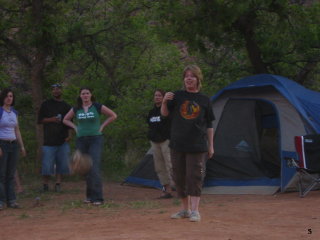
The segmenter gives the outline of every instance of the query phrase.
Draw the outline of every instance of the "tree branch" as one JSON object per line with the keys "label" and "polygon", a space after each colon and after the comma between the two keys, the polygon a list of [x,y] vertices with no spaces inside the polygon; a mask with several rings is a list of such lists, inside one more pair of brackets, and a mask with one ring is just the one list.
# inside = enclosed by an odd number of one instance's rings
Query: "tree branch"
{"label": "tree branch", "polygon": [[319,63],[319,61],[315,61],[311,60],[310,61],[305,64],[305,65],[296,76],[295,79],[296,81],[302,85],[304,85],[305,81],[307,80],[309,75],[313,72]]}

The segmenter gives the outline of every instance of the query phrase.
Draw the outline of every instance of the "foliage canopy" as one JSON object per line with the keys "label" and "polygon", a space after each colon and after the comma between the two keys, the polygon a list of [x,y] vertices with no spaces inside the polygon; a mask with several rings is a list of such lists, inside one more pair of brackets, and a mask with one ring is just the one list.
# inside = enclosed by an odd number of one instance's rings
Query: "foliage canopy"
{"label": "foliage canopy", "polygon": [[29,151],[29,158],[36,158],[36,144],[41,145],[40,127],[36,126],[37,132],[33,132],[37,112],[42,100],[50,96],[50,85],[56,81],[64,84],[64,99],[74,106],[80,85],[94,88],[94,94],[98,101],[113,109],[119,116],[118,120],[106,129],[106,146],[105,156],[107,169],[117,171],[134,164],[149,146],[146,137],[145,117],[152,104],[152,96],[155,89],[173,90],[181,88],[181,74],[184,64],[197,63],[204,71],[204,92],[211,96],[220,88],[241,77],[257,73],[270,73],[286,76],[310,88],[319,90],[320,32],[320,5],[319,1],[269,0],[213,0],[209,1],[195,0],[71,0],[59,0],[55,1],[43,0],[0,0],[0,87],[14,86],[19,94],[17,107],[22,114],[22,129]]}

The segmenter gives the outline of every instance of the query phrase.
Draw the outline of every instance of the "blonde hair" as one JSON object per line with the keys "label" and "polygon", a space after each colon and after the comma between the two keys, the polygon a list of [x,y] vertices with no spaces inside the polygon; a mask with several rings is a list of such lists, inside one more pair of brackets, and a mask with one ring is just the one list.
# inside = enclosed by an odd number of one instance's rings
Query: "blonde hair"
{"label": "blonde hair", "polygon": [[[198,82],[197,83],[198,90],[200,90],[202,86],[203,75],[201,69],[196,65],[189,65],[185,67],[183,73],[183,78],[184,80],[187,71],[191,71],[193,75],[197,78]],[[183,89],[185,89],[185,84],[183,84]]]}

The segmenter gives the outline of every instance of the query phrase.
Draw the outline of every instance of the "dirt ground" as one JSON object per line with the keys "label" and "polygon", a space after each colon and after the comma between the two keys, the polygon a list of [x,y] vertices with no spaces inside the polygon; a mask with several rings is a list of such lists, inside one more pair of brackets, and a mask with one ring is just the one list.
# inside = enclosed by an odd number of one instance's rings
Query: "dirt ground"
{"label": "dirt ground", "polygon": [[292,239],[320,239],[320,191],[312,191],[304,198],[300,198],[297,193],[280,193],[272,196],[254,195],[202,195],[200,210],[202,219],[199,223],[190,222],[186,219],[172,220],[169,215],[179,210],[179,202],[176,198],[163,200],[157,199],[161,191],[155,189],[127,186],[122,186],[118,183],[105,182],[104,187],[104,192],[106,199],[106,204],[98,207],[83,204],[85,187],[83,182],[64,182],[62,193],[51,192],[44,194],[25,185],[25,194],[19,195],[19,202],[22,207],[21,209],[5,209],[0,212],[0,240],[7,240],[91,240],[110,239],[114,240],[175,239],[191,240],[196,239],[202,240],[211,239],[237,240]]}

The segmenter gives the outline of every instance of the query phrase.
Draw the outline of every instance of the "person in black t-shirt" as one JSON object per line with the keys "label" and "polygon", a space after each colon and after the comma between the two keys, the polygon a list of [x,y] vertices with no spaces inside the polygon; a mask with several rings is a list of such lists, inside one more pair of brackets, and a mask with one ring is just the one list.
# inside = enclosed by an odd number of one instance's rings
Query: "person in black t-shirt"
{"label": "person in black t-shirt", "polygon": [[44,141],[42,149],[42,164],[43,186],[43,191],[49,191],[49,179],[51,175],[56,175],[55,191],[60,191],[61,185],[62,175],[69,174],[69,163],[70,147],[68,142],[70,139],[70,131],[68,127],[62,123],[62,119],[71,108],[71,106],[62,100],[62,87],[59,83],[52,85],[52,97],[54,98],[44,101],[41,106],[38,117],[38,123],[43,124],[44,136]]}
{"label": "person in black t-shirt", "polygon": [[159,197],[162,199],[173,198],[172,189],[174,188],[174,184],[171,176],[172,168],[169,145],[170,129],[170,124],[169,119],[161,116],[160,110],[162,102],[165,93],[162,89],[157,89],[154,93],[154,107],[150,110],[147,118],[147,122],[149,127],[148,135],[148,139],[150,140],[154,163],[155,170],[160,181],[163,187],[163,194]]}
{"label": "person in black t-shirt", "polygon": [[170,115],[171,120],[170,143],[173,177],[178,195],[182,200],[182,210],[172,215],[171,218],[175,219],[182,218],[189,218],[190,221],[195,222],[200,221],[199,205],[202,186],[205,174],[205,168],[206,160],[212,157],[214,152],[213,145],[213,137],[214,131],[212,125],[214,118],[211,102],[209,98],[200,92],[202,78],[202,74],[200,68],[194,65],[190,65],[184,69],[183,76],[184,90],[173,92],[167,92],[164,97],[161,108],[161,113],[164,117]]}

